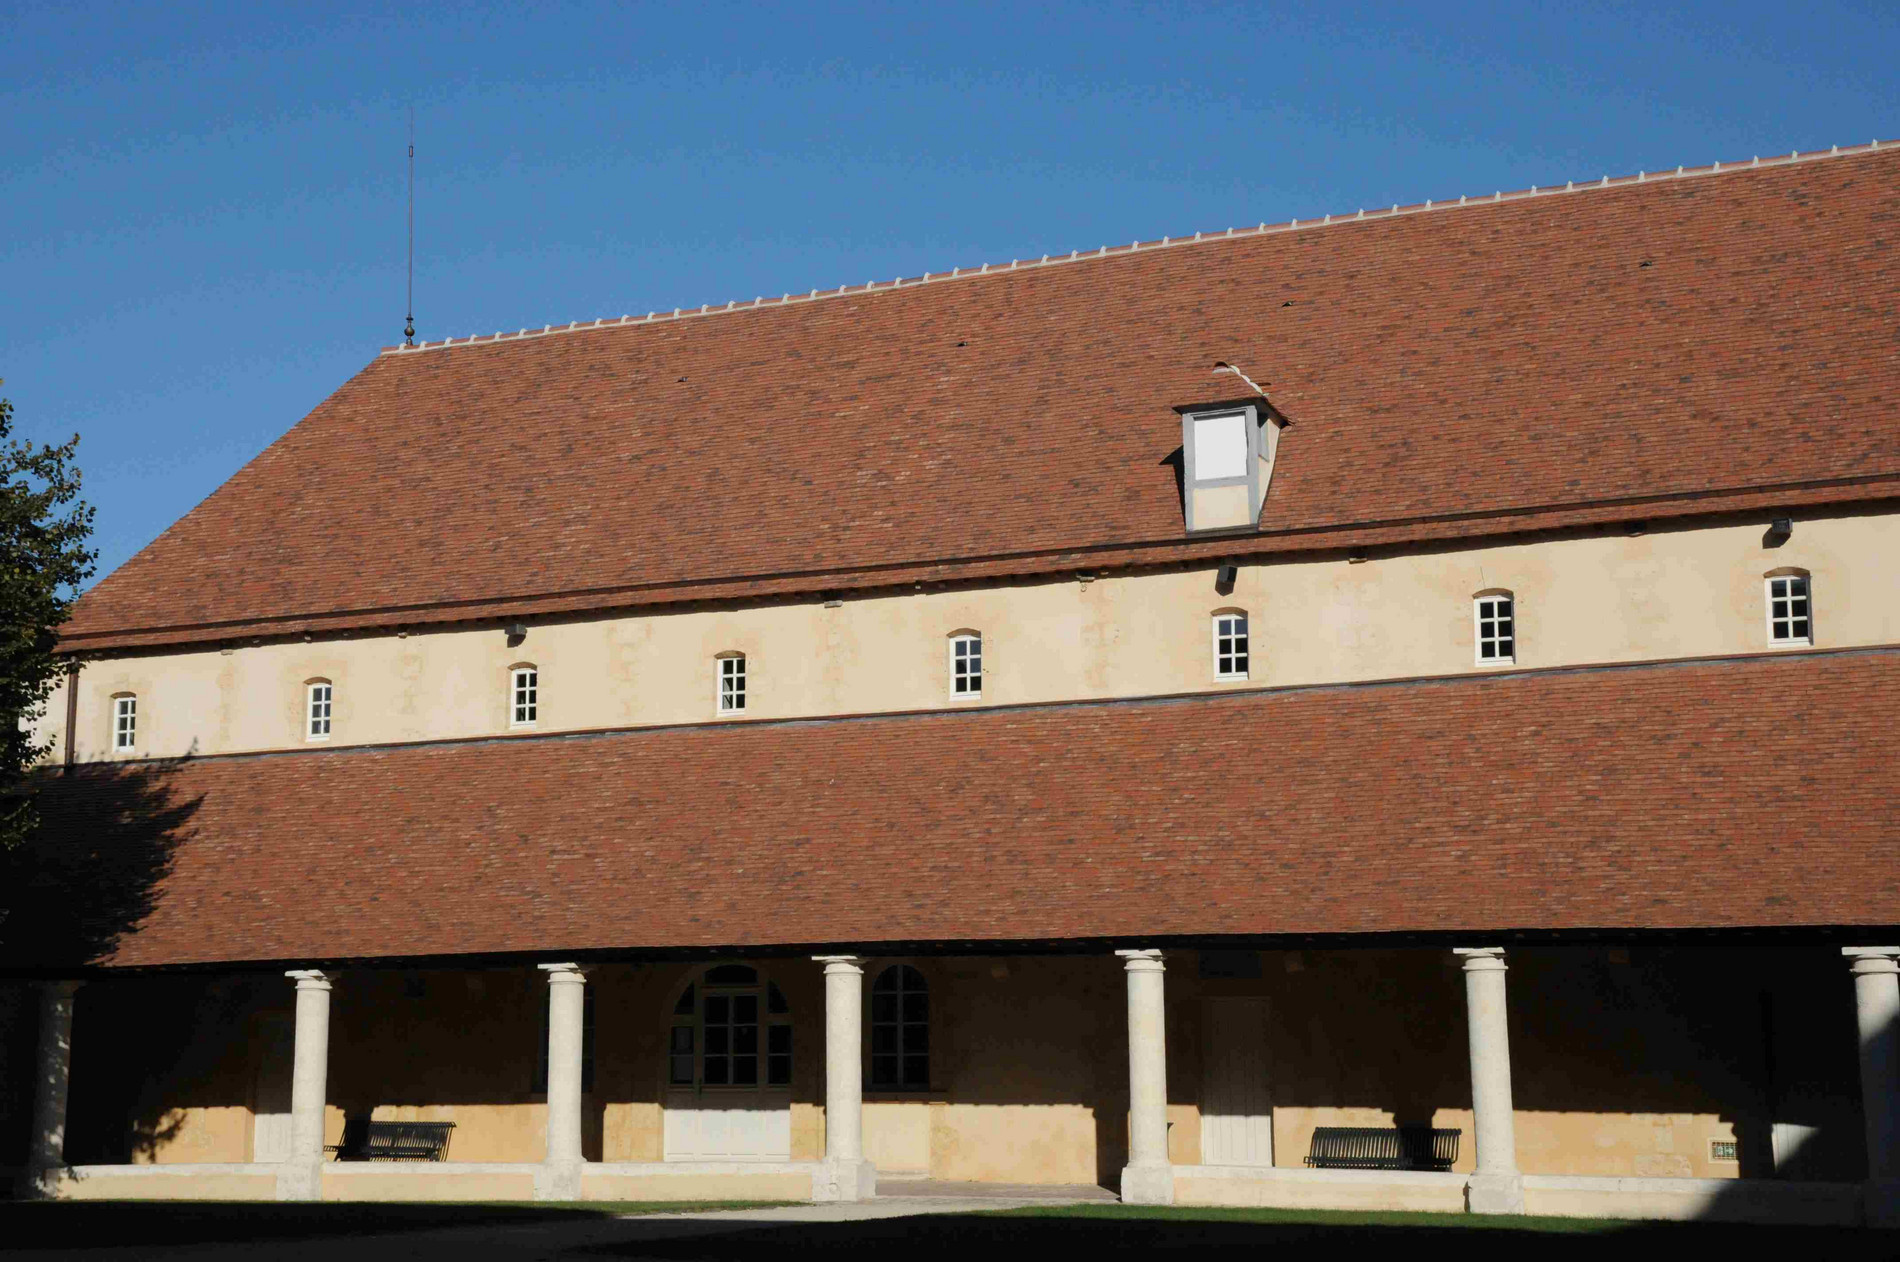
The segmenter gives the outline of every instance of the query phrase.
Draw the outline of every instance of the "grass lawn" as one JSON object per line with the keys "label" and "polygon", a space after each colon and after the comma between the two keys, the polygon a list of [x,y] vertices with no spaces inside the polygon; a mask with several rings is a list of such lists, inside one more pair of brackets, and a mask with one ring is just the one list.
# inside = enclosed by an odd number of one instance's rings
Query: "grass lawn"
{"label": "grass lawn", "polygon": [[[1148,1256],[1262,1262],[1331,1262],[1335,1259],[1454,1257],[1459,1262],[1557,1262],[1575,1257],[1630,1262],[1655,1257],[1677,1262],[1791,1255],[1804,1261],[1900,1259],[1900,1231],[1404,1213],[1088,1205],[914,1215],[852,1222],[773,1224],[655,1238],[637,1222],[568,1242],[561,1259],[659,1259],[713,1262],[856,1262],[915,1262]],[[125,1202],[0,1203],[0,1254],[9,1248],[290,1242],[453,1227],[511,1227],[607,1222],[618,1216],[763,1207],[784,1202],[521,1204],[499,1203],[444,1204]],[[547,1257],[534,1232],[497,1238],[462,1254],[469,1257]]]}
{"label": "grass lawn", "polygon": [[477,1226],[510,1226],[689,1211],[762,1208],[787,1202],[588,1202],[583,1204],[526,1202],[444,1203],[128,1201],[60,1201],[52,1202],[0,1202],[0,1254],[10,1247],[71,1248],[163,1244],[171,1245],[301,1240]]}

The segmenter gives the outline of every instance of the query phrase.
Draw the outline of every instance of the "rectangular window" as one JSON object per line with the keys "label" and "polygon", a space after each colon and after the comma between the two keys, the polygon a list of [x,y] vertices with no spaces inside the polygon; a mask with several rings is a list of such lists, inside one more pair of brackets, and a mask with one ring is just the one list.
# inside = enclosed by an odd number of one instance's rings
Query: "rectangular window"
{"label": "rectangular window", "polygon": [[1804,645],[1812,643],[1809,578],[1805,575],[1774,576],[1767,580],[1768,611],[1770,642],[1776,645]]}
{"label": "rectangular window", "polygon": [[791,1082],[792,1042],[792,1026],[784,1023],[767,1025],[767,1061],[768,1067],[767,1084],[771,1086],[789,1086]]}
{"label": "rectangular window", "polygon": [[114,698],[114,714],[113,745],[116,750],[132,750],[136,745],[137,711],[136,696],[125,695]]}
{"label": "rectangular window", "polygon": [[538,670],[534,667],[518,667],[512,671],[512,699],[510,724],[515,727],[534,726],[538,717]]}
{"label": "rectangular window", "polygon": [[950,641],[951,691],[953,699],[980,696],[982,689],[982,641],[979,634],[953,636]]}
{"label": "rectangular window", "polygon": [[1248,440],[1247,435],[1247,416],[1242,412],[1227,415],[1193,419],[1193,476],[1196,482],[1243,478],[1247,473]]}
{"label": "rectangular window", "polygon": [[1479,664],[1513,663],[1515,646],[1514,623],[1514,598],[1509,595],[1495,595],[1476,598],[1475,605],[1477,660]]}
{"label": "rectangular window", "polygon": [[1239,680],[1248,678],[1250,658],[1247,615],[1238,613],[1216,615],[1213,620],[1214,636],[1214,657],[1216,678],[1222,680]]}
{"label": "rectangular window", "polygon": [[719,659],[719,676],[718,712],[722,714],[743,713],[746,708],[746,659],[742,656],[728,656]]}
{"label": "rectangular window", "polygon": [[688,1024],[676,1024],[671,1029],[669,1049],[669,1081],[670,1085],[694,1086],[695,1042],[695,1026]]}
{"label": "rectangular window", "polygon": [[333,696],[332,683],[325,681],[308,684],[307,723],[307,740],[326,740],[331,732],[332,704]]}

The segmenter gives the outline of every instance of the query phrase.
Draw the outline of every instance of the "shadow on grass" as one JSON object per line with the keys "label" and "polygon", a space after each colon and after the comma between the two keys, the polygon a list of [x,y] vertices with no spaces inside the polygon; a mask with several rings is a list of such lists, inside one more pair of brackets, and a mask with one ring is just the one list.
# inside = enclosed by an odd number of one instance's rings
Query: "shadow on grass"
{"label": "shadow on grass", "polygon": [[[774,1225],[696,1238],[630,1241],[574,1248],[566,1257],[716,1259],[722,1262],[784,1262],[788,1259],[946,1259],[1164,1254],[1254,1262],[1273,1257],[1392,1257],[1451,1256],[1466,1262],[1665,1256],[1757,1256],[1755,1248],[1821,1257],[1900,1258],[1900,1234],[1859,1229],[1446,1215],[1088,1206],[918,1216],[844,1223]],[[1303,1252],[1274,1254],[1290,1247]]]}
{"label": "shadow on grass", "polygon": [[77,1249],[107,1247],[294,1241],[461,1228],[585,1222],[627,1215],[771,1207],[779,1202],[592,1202],[584,1204],[499,1203],[313,1203],[154,1201],[59,1201],[55,1202],[0,1202],[0,1253],[12,1247]]}

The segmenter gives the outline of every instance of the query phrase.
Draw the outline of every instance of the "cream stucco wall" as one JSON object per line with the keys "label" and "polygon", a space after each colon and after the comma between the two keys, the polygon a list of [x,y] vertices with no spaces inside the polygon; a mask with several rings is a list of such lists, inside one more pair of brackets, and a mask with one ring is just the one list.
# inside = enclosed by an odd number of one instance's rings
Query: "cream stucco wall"
{"label": "cream stucco wall", "polygon": [[[834,608],[807,602],[532,626],[524,644],[509,647],[500,628],[271,645],[93,661],[81,673],[75,752],[82,761],[111,756],[111,697],[128,691],[139,696],[138,757],[304,747],[304,684],[319,677],[335,683],[332,746],[507,734],[508,668],[529,661],[540,668],[540,732],[713,721],[717,653],[746,653],[750,719],[953,707],[947,668],[947,635],[965,627],[984,634],[984,705],[1457,674],[1475,671],[1472,594],[1502,587],[1517,595],[1519,668],[1771,652],[1764,619],[1763,575],[1790,566],[1813,574],[1815,646],[1822,649],[1900,643],[1900,517],[1871,515],[1799,522],[1787,545],[1765,549],[1761,524],[1535,542],[1373,559],[1242,566],[1232,595],[1215,593],[1212,569],[849,600]],[[1237,684],[1213,680],[1209,618],[1224,607],[1251,614],[1252,677]],[[64,684],[37,725],[41,733],[63,742]]]}

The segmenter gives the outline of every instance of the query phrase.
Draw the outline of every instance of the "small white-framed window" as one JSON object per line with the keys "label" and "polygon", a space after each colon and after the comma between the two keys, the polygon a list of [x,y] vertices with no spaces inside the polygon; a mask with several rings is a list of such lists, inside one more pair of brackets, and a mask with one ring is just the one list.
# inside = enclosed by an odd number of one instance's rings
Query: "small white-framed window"
{"label": "small white-framed window", "polygon": [[1212,616],[1212,645],[1215,679],[1224,681],[1248,679],[1250,670],[1250,645],[1247,613],[1239,611],[1221,611]]}
{"label": "small white-framed window", "polygon": [[117,694],[113,699],[113,747],[115,751],[130,751],[137,747],[137,699],[135,694]]}
{"label": "small white-framed window", "polygon": [[1766,610],[1769,643],[1774,646],[1807,646],[1813,643],[1810,575],[1803,572],[1770,574],[1766,579]]}
{"label": "small white-framed window", "polygon": [[980,633],[966,631],[954,633],[949,640],[949,666],[950,692],[952,700],[978,699],[982,693],[982,638]]}
{"label": "small white-framed window", "polygon": [[306,684],[306,739],[310,741],[320,741],[329,739],[332,728],[333,686],[329,680],[312,680]]}
{"label": "small white-framed window", "polygon": [[530,663],[512,667],[510,673],[510,726],[515,728],[532,727],[538,723],[538,668]]}
{"label": "small white-framed window", "polygon": [[732,653],[717,657],[717,713],[722,716],[745,713],[747,706],[747,664],[744,654]]}
{"label": "small white-framed window", "polygon": [[1515,596],[1509,592],[1488,592],[1477,595],[1473,602],[1477,665],[1511,664],[1515,662]]}

